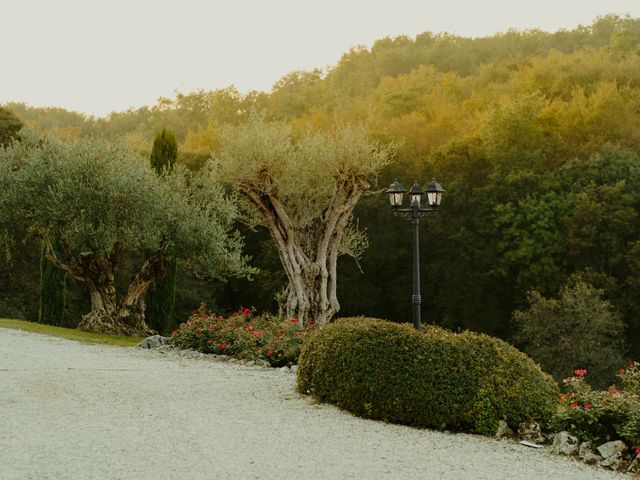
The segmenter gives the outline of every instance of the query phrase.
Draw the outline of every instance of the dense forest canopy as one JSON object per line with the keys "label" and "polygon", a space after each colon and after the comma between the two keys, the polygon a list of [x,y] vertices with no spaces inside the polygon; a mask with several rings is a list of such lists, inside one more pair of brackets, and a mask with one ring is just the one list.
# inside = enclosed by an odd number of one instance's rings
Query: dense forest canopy
{"label": "dense forest canopy", "polygon": [[[174,130],[180,151],[178,162],[196,171],[220,146],[220,132],[247,119],[254,110],[265,112],[267,119],[288,123],[298,137],[315,130],[332,131],[338,124],[365,123],[376,141],[400,144],[395,160],[382,171],[376,188],[382,188],[396,177],[409,181],[437,177],[447,191],[439,217],[426,222],[422,239],[425,316],[428,322],[483,331],[509,339],[515,338],[513,312],[527,306],[527,293],[533,290],[546,297],[556,296],[568,281],[583,281],[599,289],[624,320],[628,349],[636,358],[640,353],[640,126],[640,19],[607,15],[586,26],[550,33],[537,30],[511,31],[489,37],[469,38],[426,32],[413,39],[405,36],[381,39],[369,47],[354,47],[331,69],[288,73],[270,91],[242,94],[234,88],[176,94],[175,98],[162,98],[154,105],[94,118],[56,108],[34,108],[17,102],[4,105],[32,130],[52,133],[65,141],[96,134],[122,138],[148,158],[155,133],[165,127]],[[408,226],[390,213],[382,195],[370,195],[354,210],[360,226],[368,231],[370,246],[359,266],[347,258],[339,263],[342,315],[365,314],[404,322],[410,319],[410,232]],[[206,287],[208,298],[222,309],[244,304],[273,310],[273,296],[287,284],[266,231],[246,230],[248,251],[261,269],[252,282],[232,280],[221,287]],[[181,294],[192,302],[197,296],[184,289]]]}

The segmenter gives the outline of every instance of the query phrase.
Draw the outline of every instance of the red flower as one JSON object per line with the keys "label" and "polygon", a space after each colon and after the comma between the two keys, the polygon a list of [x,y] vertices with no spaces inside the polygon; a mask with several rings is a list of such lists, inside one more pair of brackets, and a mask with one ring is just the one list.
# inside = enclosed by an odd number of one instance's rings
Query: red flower
{"label": "red flower", "polygon": [[221,343],[218,347],[218,349],[222,351],[226,349],[227,347],[228,346],[224,343]]}
{"label": "red flower", "polygon": [[640,447],[636,447],[635,449],[635,453],[638,455],[640,455]]}
{"label": "red flower", "polygon": [[260,336],[260,332],[258,331],[253,331],[253,335],[254,337],[258,337]]}
{"label": "red flower", "polygon": [[242,310],[242,314],[244,315],[248,315],[251,314],[251,310],[247,308],[243,308]]}
{"label": "red flower", "polygon": [[625,370],[624,368],[620,368],[618,371],[618,373],[622,374],[623,372],[624,374]]}
{"label": "red flower", "polygon": [[269,356],[273,354],[273,350],[271,349],[270,348],[267,352],[268,357]]}
{"label": "red flower", "polygon": [[296,317],[292,317],[290,320],[291,323],[299,323],[299,321]]}
{"label": "red flower", "polygon": [[177,334],[177,330],[175,328],[172,332],[173,335]]}
{"label": "red flower", "polygon": [[592,405],[588,403],[586,403],[582,406],[586,409],[588,409],[592,408]]}
{"label": "red flower", "polygon": [[578,403],[575,403],[575,402],[571,404],[571,408],[574,409],[579,408],[579,407]]}
{"label": "red flower", "polygon": [[578,369],[574,371],[575,375],[579,376],[581,377],[586,375],[587,374],[587,370],[585,369]]}

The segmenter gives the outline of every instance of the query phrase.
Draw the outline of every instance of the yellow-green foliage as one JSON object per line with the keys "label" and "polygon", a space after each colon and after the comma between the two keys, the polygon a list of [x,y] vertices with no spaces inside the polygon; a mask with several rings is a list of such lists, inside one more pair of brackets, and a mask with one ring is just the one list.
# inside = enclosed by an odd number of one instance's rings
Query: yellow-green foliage
{"label": "yellow-green foliage", "polygon": [[499,420],[504,419],[511,427],[525,421],[549,422],[556,406],[558,395],[556,383],[527,356],[499,339],[470,332],[456,334],[437,327],[426,327],[419,332],[408,326],[371,318],[352,318],[340,320],[312,334],[305,342],[299,361],[297,390],[302,393],[308,393],[321,402],[332,403],[359,416],[415,426],[494,434]]}

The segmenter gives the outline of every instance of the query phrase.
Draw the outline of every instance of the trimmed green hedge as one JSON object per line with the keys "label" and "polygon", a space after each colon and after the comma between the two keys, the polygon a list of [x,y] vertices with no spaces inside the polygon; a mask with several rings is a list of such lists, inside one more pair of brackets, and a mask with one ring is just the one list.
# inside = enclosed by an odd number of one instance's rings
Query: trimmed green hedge
{"label": "trimmed green hedge", "polygon": [[528,357],[503,341],[496,338],[470,332],[456,334],[430,325],[419,332],[408,326],[370,318],[350,318],[340,320],[319,330],[308,337],[300,355],[297,385],[298,392],[310,394],[319,401],[334,404],[359,416],[420,427],[494,434],[501,418],[513,427],[524,421],[534,421],[545,424],[551,419],[558,401],[557,384]]}

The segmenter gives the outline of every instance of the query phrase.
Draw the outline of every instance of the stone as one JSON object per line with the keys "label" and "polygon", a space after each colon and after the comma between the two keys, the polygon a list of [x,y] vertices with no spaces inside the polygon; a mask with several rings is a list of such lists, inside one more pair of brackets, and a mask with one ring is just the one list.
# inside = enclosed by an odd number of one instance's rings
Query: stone
{"label": "stone", "polygon": [[603,444],[596,448],[600,454],[606,460],[618,453],[624,452],[627,448],[626,444],[620,440],[612,441]]}
{"label": "stone", "polygon": [[589,442],[581,442],[579,448],[579,458],[582,459],[584,455],[585,455],[590,452],[593,453],[593,447],[591,443]]}
{"label": "stone", "polygon": [[292,373],[297,373],[298,367],[298,365],[292,365],[290,369]]}
{"label": "stone", "polygon": [[598,454],[593,451],[593,445],[589,442],[583,442],[580,444],[578,456],[580,460],[587,464],[592,465],[597,464],[604,459]]}
{"label": "stone", "polygon": [[537,443],[545,443],[545,438],[542,434],[539,425],[536,423],[530,423],[524,422],[519,424],[518,429],[518,436],[522,439],[532,442]]}
{"label": "stone", "polygon": [[496,435],[497,438],[502,438],[506,437],[509,438],[514,436],[514,432],[513,431],[508,425],[506,421],[502,420],[500,420]]}
{"label": "stone", "polygon": [[622,471],[627,469],[628,463],[624,460],[621,452],[617,452],[612,455],[604,459],[600,464],[603,467],[609,468],[613,470],[617,470]]}
{"label": "stone", "polygon": [[587,452],[580,458],[585,464],[592,465],[596,465],[603,460],[601,456],[596,453],[592,452]]}
{"label": "stone", "polygon": [[640,455],[636,455],[635,459],[630,463],[627,469],[627,472],[632,473],[640,473]]}
{"label": "stone", "polygon": [[562,431],[555,435],[552,445],[552,448],[555,453],[570,456],[575,456],[579,454],[580,446],[579,440],[577,438],[565,431]]}
{"label": "stone", "polygon": [[159,335],[153,335],[141,341],[138,345],[139,348],[149,349],[153,349],[168,345],[171,343],[171,337],[166,337]]}

